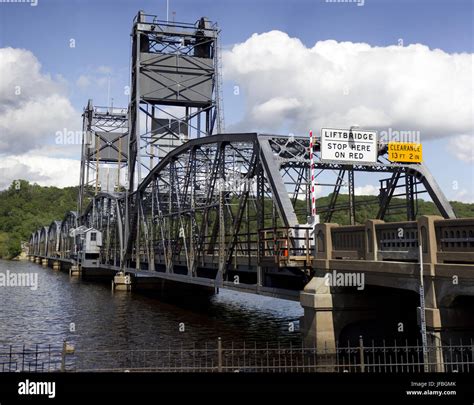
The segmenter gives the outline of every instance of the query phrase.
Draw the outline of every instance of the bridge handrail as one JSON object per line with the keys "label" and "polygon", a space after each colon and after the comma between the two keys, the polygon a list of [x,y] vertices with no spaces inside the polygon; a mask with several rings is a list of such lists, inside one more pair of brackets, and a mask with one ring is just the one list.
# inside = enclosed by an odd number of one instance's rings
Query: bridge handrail
{"label": "bridge handrail", "polygon": [[313,228],[301,226],[299,227],[276,227],[264,228],[259,230],[259,240],[262,244],[260,255],[262,257],[274,257],[278,259],[283,258],[300,257],[304,257],[309,261],[312,257],[312,248],[311,250],[312,240],[310,234]]}

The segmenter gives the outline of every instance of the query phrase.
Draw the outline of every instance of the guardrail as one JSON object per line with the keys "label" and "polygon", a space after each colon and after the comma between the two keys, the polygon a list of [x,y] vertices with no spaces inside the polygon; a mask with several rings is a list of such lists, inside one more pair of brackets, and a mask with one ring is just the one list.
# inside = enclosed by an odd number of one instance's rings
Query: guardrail
{"label": "guardrail", "polygon": [[311,235],[312,228],[308,227],[276,227],[274,228],[267,228],[259,230],[259,240],[261,244],[261,248],[259,261],[262,264],[269,260],[274,262],[278,266],[287,265],[292,261],[303,261],[309,264],[313,258],[312,251],[313,239]]}

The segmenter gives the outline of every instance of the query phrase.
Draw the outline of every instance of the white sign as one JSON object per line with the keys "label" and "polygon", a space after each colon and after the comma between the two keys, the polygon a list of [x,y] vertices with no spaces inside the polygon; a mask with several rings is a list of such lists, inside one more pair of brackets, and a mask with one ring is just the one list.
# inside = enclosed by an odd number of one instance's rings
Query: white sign
{"label": "white sign", "polygon": [[365,131],[341,129],[331,129],[323,128],[321,134],[321,159],[324,161],[340,161],[358,163],[366,162],[371,163],[377,162],[378,151],[377,146],[377,133],[374,131]]}

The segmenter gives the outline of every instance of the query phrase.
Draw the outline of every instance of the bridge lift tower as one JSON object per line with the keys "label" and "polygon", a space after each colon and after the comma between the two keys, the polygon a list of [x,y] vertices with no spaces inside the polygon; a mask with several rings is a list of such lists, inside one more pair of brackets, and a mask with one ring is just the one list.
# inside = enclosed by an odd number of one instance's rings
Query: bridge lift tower
{"label": "bridge lift tower", "polygon": [[161,21],[157,16],[144,14],[141,10],[134,19],[132,35],[131,86],[130,115],[129,163],[129,191],[133,192],[142,179],[165,155],[191,138],[198,138],[213,134],[215,129],[220,133],[221,114],[219,103],[219,87],[218,28],[205,17],[201,18],[195,24]]}
{"label": "bridge lift tower", "polygon": [[129,111],[128,184],[126,195],[124,238],[127,248],[121,253],[126,254],[139,232],[138,227],[140,213],[138,209],[140,205],[137,187],[150,171],[174,149],[182,145],[192,138],[203,138],[216,132],[221,132],[223,119],[219,100],[221,92],[219,76],[220,66],[218,39],[219,30],[216,24],[203,17],[194,23],[185,23],[164,21],[140,11],[134,19],[132,28],[131,83]]}
{"label": "bridge lift tower", "polygon": [[112,193],[122,193],[127,186],[128,144],[128,112],[126,108],[93,106],[93,102],[90,98],[83,114],[83,128],[78,206],[79,216],[83,213],[89,202],[93,197],[101,192]]}

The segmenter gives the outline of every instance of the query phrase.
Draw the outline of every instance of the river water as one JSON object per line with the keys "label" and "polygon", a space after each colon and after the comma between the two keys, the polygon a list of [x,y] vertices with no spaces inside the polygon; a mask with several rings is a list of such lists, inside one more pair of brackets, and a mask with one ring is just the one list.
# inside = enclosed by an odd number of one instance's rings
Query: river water
{"label": "river water", "polygon": [[[301,336],[298,330],[299,317],[304,313],[299,303],[224,290],[212,297],[195,299],[176,303],[164,302],[156,296],[135,292],[112,292],[110,284],[83,281],[76,278],[70,278],[68,274],[39,266],[27,261],[0,261],[0,273],[17,275],[22,273],[37,274],[38,287],[0,286],[0,344],[59,344],[65,340],[72,343],[78,348],[100,350],[113,348],[126,350],[164,347],[170,344],[215,342],[218,336],[226,342],[256,342],[260,344],[267,342],[301,342]],[[292,322],[295,327],[295,331],[290,331]]]}

